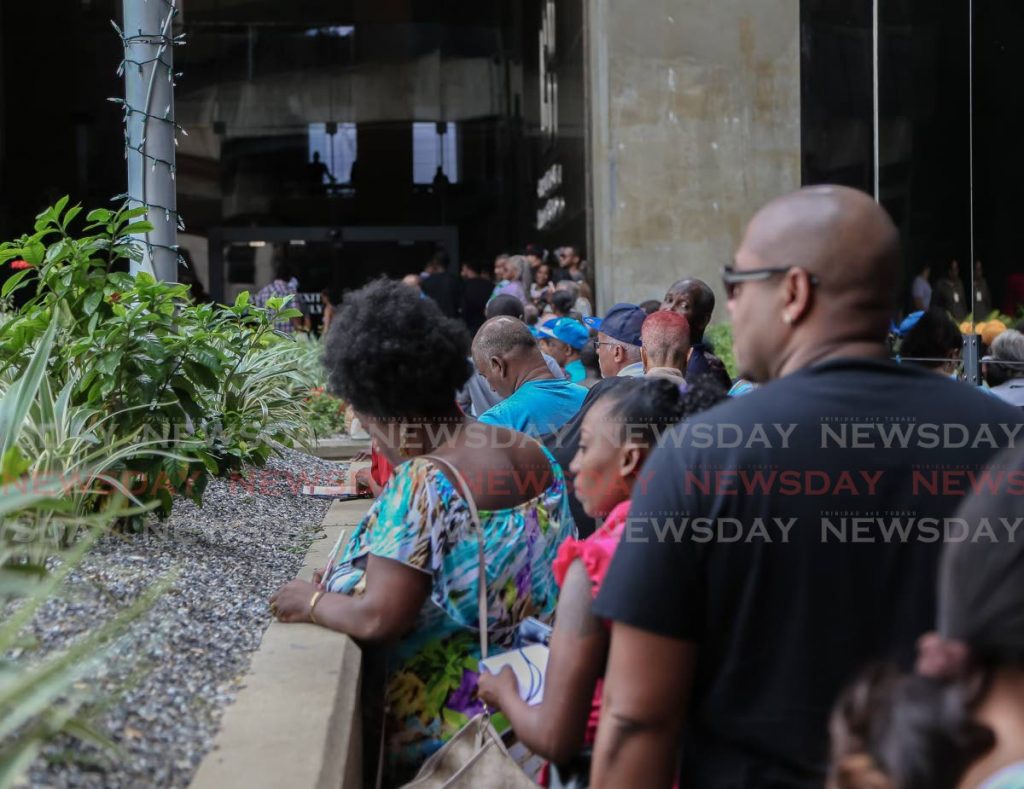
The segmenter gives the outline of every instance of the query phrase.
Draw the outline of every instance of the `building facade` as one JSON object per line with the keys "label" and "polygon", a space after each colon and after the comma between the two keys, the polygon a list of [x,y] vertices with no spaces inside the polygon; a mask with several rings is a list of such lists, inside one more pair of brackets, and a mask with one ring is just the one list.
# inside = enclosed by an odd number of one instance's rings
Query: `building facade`
{"label": "building facade", "polygon": [[[344,291],[382,274],[398,276],[419,270],[440,249],[455,270],[462,259],[485,261],[528,244],[580,246],[591,263],[598,305],[657,298],[680,276],[699,276],[716,287],[752,211],[773,196],[809,183],[840,182],[877,195],[902,229],[906,253],[906,284],[921,264],[939,268],[956,258],[966,280],[973,260],[980,260],[998,306],[1005,280],[1017,268],[1018,148],[1013,137],[1024,96],[1011,76],[1021,47],[1024,8],[1011,0],[934,2],[903,0],[649,0],[640,5],[597,0],[304,0],[284,5],[266,0],[182,0],[178,28],[188,43],[176,51],[176,116],[189,132],[178,148],[178,206],[187,226],[180,241],[205,289],[218,299],[265,284],[277,262],[287,261],[306,292]],[[125,191],[120,111],[105,98],[124,94],[115,69],[122,54],[108,21],[121,17],[120,0],[57,0],[46,4],[4,3],[0,13],[0,231],[7,238],[29,229],[33,215],[64,192],[91,206]],[[46,57],[31,49],[27,31],[45,31]]]}

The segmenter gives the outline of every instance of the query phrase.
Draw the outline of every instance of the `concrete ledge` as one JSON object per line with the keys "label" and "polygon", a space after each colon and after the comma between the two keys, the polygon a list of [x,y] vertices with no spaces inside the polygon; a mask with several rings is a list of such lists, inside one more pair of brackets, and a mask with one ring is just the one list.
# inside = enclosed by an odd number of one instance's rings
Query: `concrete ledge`
{"label": "concrete ledge", "polygon": [[343,438],[321,439],[309,450],[311,454],[326,460],[343,460],[350,459],[360,453],[370,451],[370,441],[366,439],[354,439],[346,437]]}
{"label": "concrete ledge", "polygon": [[[357,644],[346,636],[309,624],[284,624],[274,621],[268,626],[235,702],[226,710],[213,750],[205,757],[191,785],[195,789],[224,789],[228,787],[288,787],[292,789],[333,789],[362,786],[362,712],[359,704],[363,656]],[[334,501],[324,520],[326,535],[313,543],[298,577],[309,578],[314,568],[323,567],[336,540],[354,526],[370,506],[371,500]]]}

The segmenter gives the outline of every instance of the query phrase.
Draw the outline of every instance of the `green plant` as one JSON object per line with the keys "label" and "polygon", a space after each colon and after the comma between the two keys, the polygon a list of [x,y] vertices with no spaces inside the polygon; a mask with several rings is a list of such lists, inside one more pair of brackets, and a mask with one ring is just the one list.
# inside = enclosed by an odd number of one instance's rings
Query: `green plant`
{"label": "green plant", "polygon": [[270,454],[273,442],[289,445],[296,443],[309,444],[313,437],[310,426],[310,411],[304,398],[308,390],[308,382],[298,366],[298,350],[295,342],[289,339],[283,340],[266,330],[255,330],[246,337],[237,338],[240,348],[235,365],[221,386],[220,408],[216,420],[204,427],[237,439],[232,442],[215,443],[215,453],[232,469],[238,468],[244,463],[262,465]]}
{"label": "green plant", "polygon": [[327,374],[323,361],[324,354],[323,339],[306,336],[296,343],[297,353],[296,359],[300,374],[304,377],[308,391],[306,401],[309,414],[309,424],[312,431],[318,438],[334,436],[344,432],[346,425],[345,415],[346,403],[327,392]]}
{"label": "green plant", "polygon": [[310,412],[311,427],[318,438],[329,437],[343,433],[346,426],[345,413],[346,407],[344,402],[328,393],[321,388],[316,388],[310,391],[307,399]]}
{"label": "green plant", "polygon": [[[44,564],[24,561],[14,551],[0,547],[0,609],[10,612],[0,627],[0,789],[14,785],[47,742],[62,734],[85,740],[116,754],[119,747],[91,723],[83,711],[102,700],[88,683],[80,681],[110,659],[113,645],[132,623],[148,612],[173,581],[175,574],[169,574],[148,588],[134,603],[60,652],[37,660],[31,655],[37,644],[22,632],[46,602],[59,595],[62,583],[77,569],[86,553],[116,518],[122,515],[121,500],[102,514],[84,520],[82,537],[72,549],[58,552],[55,571],[49,572]],[[48,506],[46,495],[38,493],[7,495],[0,489],[0,520],[35,508]]]}
{"label": "green plant", "polygon": [[733,379],[737,378],[738,372],[733,352],[732,327],[727,323],[720,323],[709,327],[705,333],[705,340],[711,347],[712,352],[724,363],[729,375]]}
{"label": "green plant", "polygon": [[102,420],[104,432],[116,442],[145,446],[146,452],[123,452],[109,472],[124,472],[145,486],[138,494],[141,501],[157,501],[161,515],[171,511],[174,492],[183,492],[199,502],[209,473],[225,473],[247,462],[262,463],[270,453],[273,441],[288,443],[305,440],[308,432],[296,383],[300,377],[286,351],[269,350],[296,344],[273,333],[273,323],[300,315],[282,299],[270,299],[266,309],[251,308],[244,292],[232,306],[196,305],[190,301],[187,286],[158,281],[144,271],[133,276],[124,270],[140,255],[130,236],[149,227],[137,209],[91,211],[80,237],[70,230],[81,209],[63,199],[38,217],[33,233],[0,246],[0,265],[19,258],[29,264],[3,284],[0,301],[22,288],[34,286],[35,293],[20,310],[8,313],[0,328],[0,380],[14,380],[31,366],[36,338],[57,321],[57,351],[48,363],[50,389],[64,409],[93,409],[81,424]]}
{"label": "green plant", "polygon": [[[75,490],[89,491],[93,482],[104,479],[103,468],[128,445],[91,447],[84,454],[69,443],[94,444],[93,408],[69,406],[70,385],[55,397],[49,387],[48,370],[59,322],[55,317],[43,332],[23,373],[15,378],[5,375],[0,403],[0,536],[10,536],[11,524],[73,522],[79,538],[71,549],[60,550],[35,536],[29,541],[0,539],[0,610],[6,614],[0,626],[0,789],[13,785],[45,744],[59,734],[71,735],[113,750],[117,747],[81,714],[86,705],[98,700],[89,684],[78,681],[110,658],[112,642],[153,605],[171,581],[170,575],[149,588],[135,603],[61,652],[36,660],[26,660],[23,655],[36,645],[23,634],[27,625],[73,571],[98,538],[120,517],[142,514],[141,508],[125,509],[125,497],[115,489],[106,507],[88,516],[76,511]],[[80,463],[81,480],[70,481],[64,472],[40,476],[39,468],[66,451]],[[25,441],[41,440],[51,458],[42,459],[25,450]],[[95,460],[98,466],[85,466],[83,458]],[[52,441],[52,435],[64,436],[61,442]]]}
{"label": "green plant", "polygon": [[140,503],[112,473],[126,460],[155,454],[182,461],[181,457],[154,447],[161,442],[140,442],[137,433],[117,436],[107,426],[117,414],[106,416],[94,407],[70,404],[72,381],[59,392],[53,392],[48,368],[57,326],[55,319],[38,343],[24,375],[9,384],[0,385],[0,488],[6,494],[46,491],[46,502],[0,518],[0,545],[16,550],[21,558],[42,562],[52,549],[69,546],[89,514],[105,508],[112,494]]}
{"label": "green plant", "polygon": [[301,375],[303,375],[310,390],[321,389],[326,389],[327,383],[327,376],[323,361],[324,353],[324,340],[310,335],[296,335],[296,363]]}

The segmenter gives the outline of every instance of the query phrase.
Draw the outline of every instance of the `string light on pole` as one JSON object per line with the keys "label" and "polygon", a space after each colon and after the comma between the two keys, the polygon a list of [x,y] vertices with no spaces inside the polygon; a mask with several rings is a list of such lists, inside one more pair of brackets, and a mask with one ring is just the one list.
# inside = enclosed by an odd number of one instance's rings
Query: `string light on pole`
{"label": "string light on pole", "polygon": [[128,191],[116,199],[127,199],[133,207],[144,207],[153,229],[136,237],[142,243],[143,261],[133,265],[133,270],[145,270],[164,280],[176,280],[179,255],[176,232],[185,228],[176,206],[176,150],[179,134],[187,137],[187,132],[174,119],[174,88],[180,75],[173,70],[173,48],[185,44],[185,35],[173,33],[174,20],[180,15],[178,0],[123,0],[124,30],[111,22],[121,40],[124,53],[115,73],[125,79],[125,97],[109,99],[123,108],[124,149],[128,172]]}

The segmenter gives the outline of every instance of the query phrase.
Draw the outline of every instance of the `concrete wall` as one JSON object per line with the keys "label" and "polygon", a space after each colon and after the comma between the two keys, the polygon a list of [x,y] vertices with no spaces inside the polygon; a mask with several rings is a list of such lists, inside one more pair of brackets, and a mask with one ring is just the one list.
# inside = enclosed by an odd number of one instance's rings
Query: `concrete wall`
{"label": "concrete wall", "polygon": [[617,302],[661,298],[669,284],[685,275],[696,275],[714,286],[720,301],[712,322],[727,320],[720,283],[720,268],[731,260],[745,224],[754,210],[771,197],[800,185],[800,83],[799,0],[644,0],[643,4],[586,0],[589,76],[592,247],[600,309]]}

